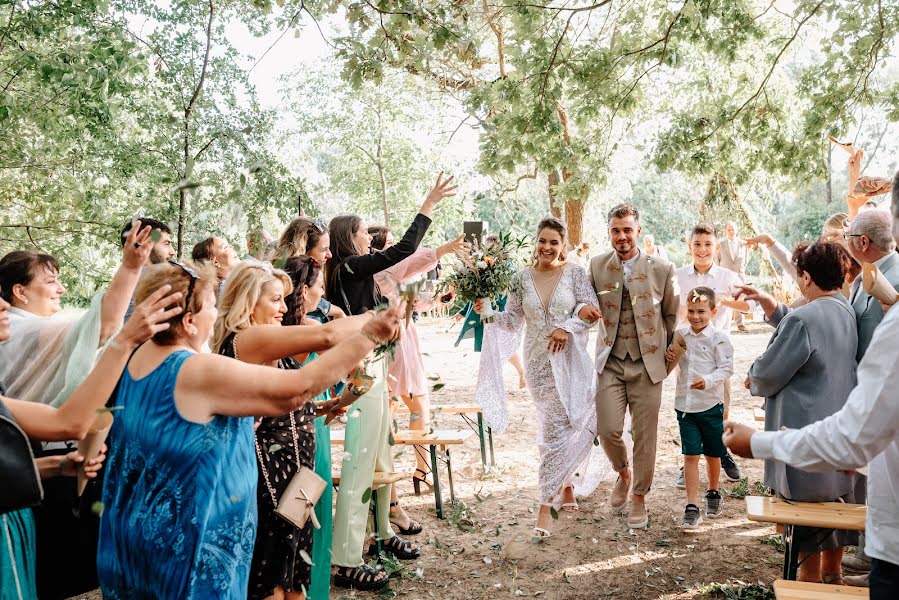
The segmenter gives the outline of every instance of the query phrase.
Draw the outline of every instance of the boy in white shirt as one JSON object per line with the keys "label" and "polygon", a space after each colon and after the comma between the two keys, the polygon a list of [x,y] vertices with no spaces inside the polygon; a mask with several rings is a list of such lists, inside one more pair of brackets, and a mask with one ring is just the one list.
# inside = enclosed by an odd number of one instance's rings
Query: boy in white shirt
{"label": "boy in white shirt", "polygon": [[[709,486],[705,498],[705,512],[707,517],[714,518],[721,515],[722,498],[718,489],[722,458],[727,453],[721,438],[723,434],[724,383],[733,374],[733,347],[727,334],[710,324],[717,313],[715,291],[703,286],[691,289],[686,298],[688,326],[676,330],[686,341],[686,352],[678,361],[679,368],[675,396],[675,406],[680,432],[687,496],[687,503],[680,528],[694,530],[703,522],[699,505],[699,456],[705,454]],[[670,363],[675,361],[674,351],[670,347],[666,352],[666,360]]]}

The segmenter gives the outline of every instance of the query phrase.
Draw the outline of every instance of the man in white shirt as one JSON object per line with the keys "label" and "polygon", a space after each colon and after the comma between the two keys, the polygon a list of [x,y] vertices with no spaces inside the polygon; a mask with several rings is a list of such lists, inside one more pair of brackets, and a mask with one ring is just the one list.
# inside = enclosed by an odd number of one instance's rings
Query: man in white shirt
{"label": "man in white shirt", "polygon": [[[727,222],[725,229],[725,238],[719,247],[717,254],[717,264],[722,267],[736,274],[741,282],[745,280],[745,271],[748,261],[748,253],[747,244],[737,236],[737,225],[733,222]],[[739,331],[743,332],[747,330],[742,321],[742,314],[738,312],[733,316]]]}
{"label": "man in white shirt", "polygon": [[[692,229],[689,240],[689,249],[692,259],[692,264],[676,269],[676,275],[680,292],[680,304],[678,312],[678,328],[686,326],[687,302],[687,294],[696,287],[708,287],[714,291],[718,300],[717,311],[711,322],[715,329],[729,336],[732,310],[747,312],[750,308],[746,301],[732,299],[737,286],[742,283],[737,273],[714,264],[719,245],[714,227],[707,224],[698,224]],[[742,475],[738,466],[728,453],[722,459],[722,468],[728,481],[739,481]],[[731,391],[729,377],[724,383],[724,419],[728,419]],[[674,485],[682,489],[685,483],[682,469]]]}
{"label": "man in white shirt", "polygon": [[[725,444],[737,454],[749,458],[780,460],[795,467],[813,471],[837,469],[849,470],[868,465],[868,505],[866,525],[866,552],[872,559],[870,582],[870,600],[894,600],[899,597],[899,454],[899,371],[899,310],[890,310],[875,331],[867,351],[858,367],[858,383],[842,409],[829,417],[798,430],[764,432],[732,422],[725,423]],[[893,236],[899,235],[899,172],[893,182],[892,202]]]}
{"label": "man in white shirt", "polygon": [[646,234],[643,238],[644,249],[647,255],[653,257],[657,257],[662,259],[669,260],[667,253],[664,248],[664,247],[656,245],[654,235],[650,234]]}

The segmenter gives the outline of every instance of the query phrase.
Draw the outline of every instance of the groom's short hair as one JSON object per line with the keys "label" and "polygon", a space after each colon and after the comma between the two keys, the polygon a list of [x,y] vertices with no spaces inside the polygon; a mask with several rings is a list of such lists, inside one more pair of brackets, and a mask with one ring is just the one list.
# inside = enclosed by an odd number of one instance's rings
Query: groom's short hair
{"label": "groom's short hair", "polygon": [[617,218],[622,219],[628,217],[633,217],[635,221],[639,221],[639,211],[632,205],[627,203],[623,203],[615,206],[609,211],[607,221],[610,222],[612,218]]}

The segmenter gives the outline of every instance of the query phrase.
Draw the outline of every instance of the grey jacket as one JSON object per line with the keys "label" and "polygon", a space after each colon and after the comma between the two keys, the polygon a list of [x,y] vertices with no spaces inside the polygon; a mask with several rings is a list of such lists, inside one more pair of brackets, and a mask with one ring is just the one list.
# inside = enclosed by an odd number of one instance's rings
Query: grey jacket
{"label": "grey jacket", "polygon": [[[849,301],[856,315],[858,336],[858,346],[856,358],[859,363],[866,352],[876,328],[883,319],[885,315],[879,302],[866,293],[861,283],[861,276],[860,274],[852,285]],[[899,291],[899,254],[893,252],[880,264],[880,269],[887,281]]]}
{"label": "grey jacket", "polygon": [[[765,413],[765,431],[777,431],[783,428],[798,429],[829,416],[842,408],[856,383],[856,367],[857,333],[854,313],[845,297],[838,294],[816,300],[793,310],[781,304],[768,322],[777,327],[766,350],[752,365],[749,372],[752,396],[766,397]],[[802,471],[773,460],[765,460],[764,484],[787,498],[802,501],[832,501],[851,492],[854,486],[854,476],[839,472],[813,473]]]}

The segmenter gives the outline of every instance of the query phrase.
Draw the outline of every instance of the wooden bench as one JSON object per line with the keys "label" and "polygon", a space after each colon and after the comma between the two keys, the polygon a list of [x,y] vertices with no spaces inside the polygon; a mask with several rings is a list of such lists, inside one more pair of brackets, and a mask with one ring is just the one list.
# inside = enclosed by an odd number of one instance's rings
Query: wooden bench
{"label": "wooden bench", "polygon": [[797,546],[794,542],[794,526],[803,526],[829,529],[864,530],[867,506],[863,505],[834,502],[813,503],[807,502],[797,502],[769,497],[746,496],[747,517],[751,521],[773,523],[783,525],[784,529],[783,533],[785,548],[783,580],[795,580],[799,563]]}
{"label": "wooden bench", "polygon": [[[460,416],[472,430],[476,430],[480,441],[480,447],[482,467],[486,473],[487,467],[487,445],[489,443],[490,465],[495,466],[494,448],[491,428],[487,425],[485,439],[485,426],[481,407],[476,404],[462,404],[458,405],[433,405],[429,408],[432,414],[454,414]],[[400,402],[397,414],[409,415],[411,412],[405,403]],[[468,414],[476,414],[476,421],[470,418]]]}
{"label": "wooden bench", "polygon": [[765,409],[758,407],[754,407],[753,412],[754,420],[758,422],[765,422]]}
{"label": "wooden bench", "polygon": [[869,598],[869,590],[865,588],[793,581],[779,579],[774,582],[774,592],[777,600],[834,600],[853,599],[857,600]]}
{"label": "wooden bench", "polygon": [[[450,491],[451,502],[455,502],[450,451],[449,447],[455,445],[461,445],[472,435],[473,431],[459,430],[439,430],[428,433],[424,431],[403,431],[393,434],[393,445],[404,445],[427,446],[430,453],[436,511],[438,518],[443,518],[442,498],[439,479],[438,459],[437,448],[439,447],[444,456],[444,461],[446,465]],[[331,430],[331,445],[343,446],[345,440],[345,429]]]}

